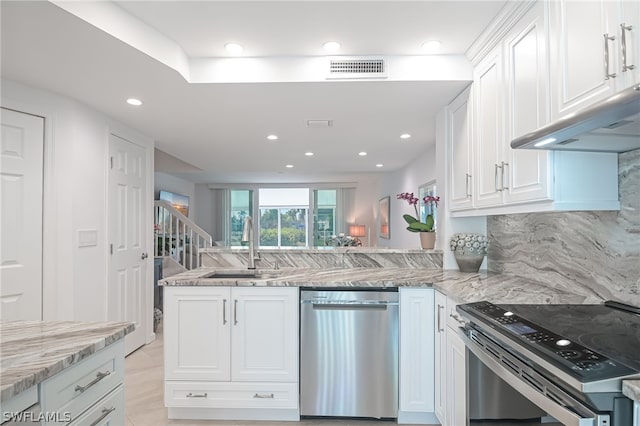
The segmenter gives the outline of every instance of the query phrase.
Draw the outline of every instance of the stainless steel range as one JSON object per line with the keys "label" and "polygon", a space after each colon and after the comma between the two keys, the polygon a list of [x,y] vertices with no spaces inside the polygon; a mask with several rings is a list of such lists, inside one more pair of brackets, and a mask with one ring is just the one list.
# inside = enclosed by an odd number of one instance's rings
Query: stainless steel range
{"label": "stainless steel range", "polygon": [[588,426],[627,426],[632,424],[633,409],[631,401],[622,395],[622,379],[640,376],[640,309],[614,302],[607,302],[602,305],[496,305],[486,302],[458,305],[457,309],[467,323],[461,331],[468,348],[490,369],[528,399],[565,425]]}

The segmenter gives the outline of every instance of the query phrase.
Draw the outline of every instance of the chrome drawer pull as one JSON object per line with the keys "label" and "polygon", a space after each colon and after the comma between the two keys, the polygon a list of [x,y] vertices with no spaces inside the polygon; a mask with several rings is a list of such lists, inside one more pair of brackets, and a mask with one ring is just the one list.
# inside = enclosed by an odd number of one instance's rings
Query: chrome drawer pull
{"label": "chrome drawer pull", "polygon": [[615,41],[615,36],[609,36],[609,34],[604,34],[604,68],[605,80],[612,78],[616,78],[617,74],[615,73],[610,73],[609,69],[610,65],[609,45],[609,41]]}
{"label": "chrome drawer pull", "polygon": [[274,394],[272,393],[268,395],[261,395],[257,393],[253,396],[253,398],[266,399],[274,399]]}
{"label": "chrome drawer pull", "polygon": [[188,398],[207,398],[208,394],[207,393],[201,394],[194,394],[190,392],[185,396]]}
{"label": "chrome drawer pull", "polygon": [[449,316],[458,322],[458,323],[463,325],[467,323],[463,320],[456,314],[451,313]]}
{"label": "chrome drawer pull", "polygon": [[116,410],[116,406],[109,408],[103,408],[101,412],[102,412],[101,416],[89,425],[91,426],[95,426],[97,425],[103,420],[112,412]]}
{"label": "chrome drawer pull", "polygon": [[624,72],[635,69],[635,65],[627,64],[627,54],[626,35],[626,31],[630,31],[634,28],[630,25],[626,25],[625,23],[620,24],[621,30],[621,35],[622,57],[622,71]]}
{"label": "chrome drawer pull", "polygon": [[111,371],[107,371],[105,372],[98,372],[95,379],[86,385],[84,386],[78,385],[75,387],[75,391],[78,392],[84,392],[94,385],[96,384],[103,379],[111,374]]}

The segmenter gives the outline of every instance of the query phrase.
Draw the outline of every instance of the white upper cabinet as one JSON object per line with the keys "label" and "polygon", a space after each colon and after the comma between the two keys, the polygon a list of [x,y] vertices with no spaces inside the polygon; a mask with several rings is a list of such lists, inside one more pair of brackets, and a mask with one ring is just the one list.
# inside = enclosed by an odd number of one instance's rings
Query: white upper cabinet
{"label": "white upper cabinet", "polygon": [[[550,3],[551,29],[550,36],[552,81],[554,85],[552,101],[552,118],[557,119],[604,99],[638,81],[638,55],[639,7],[637,1],[592,0],[588,1],[558,0]],[[623,68],[623,57],[625,57],[627,66],[635,65],[634,69]],[[623,30],[625,42],[623,47]]]}
{"label": "white upper cabinet", "polygon": [[550,153],[546,151],[530,150],[515,150],[510,148],[510,141],[537,129],[549,122],[549,86],[547,72],[549,68],[547,41],[547,29],[546,16],[543,3],[539,2],[523,16],[505,38],[505,59],[506,67],[505,74],[507,106],[506,113],[506,137],[503,151],[504,159],[499,164],[501,175],[500,188],[507,203],[536,200],[551,199]]}
{"label": "white upper cabinet", "polygon": [[[574,63],[586,46],[572,45],[570,55],[552,66],[550,55],[557,55],[564,42],[557,40],[558,33],[566,36],[565,44],[580,38],[570,30],[554,28],[563,18],[567,26],[585,32],[597,21],[606,27],[605,3],[590,2],[582,11],[573,3],[539,1],[534,3],[513,2],[502,24],[497,26],[499,34],[493,34],[475,59],[471,107],[464,106],[464,99],[456,98],[446,110],[450,164],[449,206],[453,217],[547,211],[588,210],[619,210],[617,179],[617,154],[515,150],[509,146],[512,140],[544,126],[553,120],[550,105],[558,104],[558,95],[567,99],[567,108],[575,108],[579,92],[590,99],[612,95],[615,89],[602,79],[597,82],[592,67],[582,75]],[[639,6],[635,4],[617,3],[613,9],[626,10],[630,15]],[[630,30],[625,30],[628,53],[637,48]],[[611,52],[611,64],[616,63],[619,55]],[[578,77],[570,77],[567,70],[574,70]],[[568,84],[561,87],[557,82],[566,80]],[[628,62],[634,55],[627,53]],[[603,68],[600,56],[599,69]],[[561,64],[564,70],[556,71]],[[472,162],[465,162],[470,155]],[[556,38],[550,38],[550,31]],[[593,53],[583,53],[587,57]]]}
{"label": "white upper cabinet", "polygon": [[486,56],[474,70],[474,90],[475,94],[474,119],[474,128],[476,161],[475,198],[475,206],[480,207],[497,205],[502,203],[501,184],[500,180],[502,176],[500,161],[502,157],[502,148],[504,141],[504,112],[503,67],[502,46],[500,45]]}
{"label": "white upper cabinet", "polygon": [[457,97],[447,108],[447,132],[449,136],[449,156],[451,159],[451,166],[449,171],[450,189],[450,209],[455,210],[464,209],[473,207],[472,200],[472,186],[474,178],[472,174],[472,148],[470,131],[471,127],[470,121],[472,116],[471,109],[472,101],[471,88],[468,88]]}

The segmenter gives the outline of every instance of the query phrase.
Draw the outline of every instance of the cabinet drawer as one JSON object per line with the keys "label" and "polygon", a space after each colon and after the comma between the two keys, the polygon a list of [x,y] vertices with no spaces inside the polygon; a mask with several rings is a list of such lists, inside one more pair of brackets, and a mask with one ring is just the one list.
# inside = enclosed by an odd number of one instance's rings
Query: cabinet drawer
{"label": "cabinet drawer", "polygon": [[298,383],[245,383],[223,382],[189,382],[167,381],[165,385],[165,407],[196,407],[219,408],[265,408],[298,409]]}
{"label": "cabinet drawer", "polygon": [[120,386],[97,403],[91,408],[68,425],[71,426],[121,426],[125,424],[125,415],[124,410],[125,406],[124,393],[124,387]]}
{"label": "cabinet drawer", "polygon": [[124,374],[124,341],[120,340],[86,359],[43,382],[40,389],[40,399],[43,412],[52,412],[69,413],[72,420],[77,418],[81,413],[123,382]]}

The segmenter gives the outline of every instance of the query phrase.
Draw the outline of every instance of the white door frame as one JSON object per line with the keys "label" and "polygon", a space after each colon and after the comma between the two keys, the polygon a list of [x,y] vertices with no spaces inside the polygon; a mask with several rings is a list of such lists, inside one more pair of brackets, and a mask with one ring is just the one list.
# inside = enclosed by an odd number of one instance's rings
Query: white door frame
{"label": "white door frame", "polygon": [[[143,316],[143,332],[146,344],[155,340],[155,334],[153,330],[153,308],[154,304],[153,295],[153,265],[153,227],[151,221],[153,216],[154,194],[153,179],[154,163],[154,141],[114,122],[111,122],[106,133],[105,152],[105,194],[105,201],[106,211],[110,209],[109,200],[109,139],[111,135],[124,139],[144,149],[146,160],[146,192],[147,202],[142,204],[144,215],[141,226],[145,231],[145,236],[147,243],[147,252],[151,254],[146,260],[147,264],[145,280],[146,284],[143,288],[146,312]],[[107,257],[109,255],[109,226],[109,214],[105,214],[105,228],[107,235],[105,239]],[[104,300],[108,300],[108,296],[110,277],[107,275],[107,283],[105,287]],[[108,257],[106,264],[107,274],[111,274],[111,259]]]}

